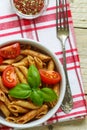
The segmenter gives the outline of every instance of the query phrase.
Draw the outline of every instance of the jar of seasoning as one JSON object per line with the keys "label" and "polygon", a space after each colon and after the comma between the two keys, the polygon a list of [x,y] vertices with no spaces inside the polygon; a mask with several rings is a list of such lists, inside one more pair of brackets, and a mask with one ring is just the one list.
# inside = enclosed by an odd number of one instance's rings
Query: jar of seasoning
{"label": "jar of seasoning", "polygon": [[50,0],[11,0],[11,4],[13,8],[17,15],[18,15],[23,18],[28,19],[33,19],[38,17],[42,15],[42,14],[46,9],[48,5],[49,1]]}

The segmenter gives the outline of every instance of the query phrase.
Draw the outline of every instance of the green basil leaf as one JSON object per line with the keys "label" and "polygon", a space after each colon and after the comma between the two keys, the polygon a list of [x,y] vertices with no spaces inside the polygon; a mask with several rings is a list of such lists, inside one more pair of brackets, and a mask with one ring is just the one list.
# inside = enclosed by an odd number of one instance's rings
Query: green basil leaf
{"label": "green basil leaf", "polygon": [[51,102],[56,100],[57,98],[57,96],[55,92],[50,88],[42,88],[40,91],[40,92],[42,95],[45,102]]}
{"label": "green basil leaf", "polygon": [[13,97],[21,99],[25,99],[29,97],[30,97],[31,91],[31,89],[29,85],[22,83],[21,83],[17,85],[13,88],[9,90],[9,95]]}
{"label": "green basil leaf", "polygon": [[30,87],[34,88],[38,88],[40,85],[41,81],[39,72],[37,68],[33,65],[31,65],[28,70],[28,80]]}
{"label": "green basil leaf", "polygon": [[35,104],[39,106],[41,106],[43,103],[43,98],[39,93],[38,91],[40,90],[32,90],[32,92],[30,96],[30,98],[33,102]]}

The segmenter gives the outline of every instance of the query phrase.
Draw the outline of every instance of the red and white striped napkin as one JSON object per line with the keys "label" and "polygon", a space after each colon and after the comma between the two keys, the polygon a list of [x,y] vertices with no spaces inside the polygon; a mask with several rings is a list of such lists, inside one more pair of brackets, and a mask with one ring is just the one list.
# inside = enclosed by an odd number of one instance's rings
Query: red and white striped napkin
{"label": "red and white striped napkin", "polygon": [[[42,44],[47,47],[54,53],[55,53],[62,63],[62,50],[61,45],[56,36],[56,5],[55,0],[50,0],[49,3],[48,7],[46,11],[42,16],[38,18],[33,20],[29,20],[23,19],[16,15],[11,6],[10,1],[11,0],[0,0],[0,42],[3,42],[9,40],[7,39],[23,38],[27,38],[37,40],[41,42],[41,44]],[[82,118],[86,116],[87,114],[87,109],[85,97],[83,87],[82,79],[81,75],[80,70],[79,58],[76,45],[75,36],[74,34],[73,23],[70,8],[68,2],[67,5],[64,5],[68,7],[68,12],[70,31],[70,35],[66,42],[66,52],[67,68],[70,84],[73,97],[74,105],[72,110],[69,114],[65,114],[61,109],[61,108],[55,113],[56,114],[42,125],[45,125],[50,124],[58,122],[66,121],[74,119]],[[0,130],[4,129],[5,130],[12,130],[12,128],[10,128],[0,125]]]}

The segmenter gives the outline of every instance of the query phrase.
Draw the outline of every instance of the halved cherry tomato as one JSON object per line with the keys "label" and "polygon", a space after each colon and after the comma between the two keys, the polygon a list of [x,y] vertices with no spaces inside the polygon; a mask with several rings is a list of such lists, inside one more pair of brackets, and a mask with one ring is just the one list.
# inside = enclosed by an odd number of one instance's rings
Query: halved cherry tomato
{"label": "halved cherry tomato", "polygon": [[54,71],[49,71],[44,69],[40,69],[39,72],[40,72],[41,80],[45,83],[50,84],[54,84],[58,83],[61,79],[61,76],[58,72]]}
{"label": "halved cherry tomato", "polygon": [[17,83],[15,72],[14,67],[10,65],[11,66],[5,67],[7,68],[3,71],[2,78],[3,83],[6,87],[10,88],[14,87]]}
{"label": "halved cherry tomato", "polygon": [[0,55],[0,66],[2,64],[3,60],[3,59]]}
{"label": "halved cherry tomato", "polygon": [[20,53],[20,44],[19,43],[15,43],[1,48],[0,49],[0,56],[4,58],[13,58],[17,57]]}

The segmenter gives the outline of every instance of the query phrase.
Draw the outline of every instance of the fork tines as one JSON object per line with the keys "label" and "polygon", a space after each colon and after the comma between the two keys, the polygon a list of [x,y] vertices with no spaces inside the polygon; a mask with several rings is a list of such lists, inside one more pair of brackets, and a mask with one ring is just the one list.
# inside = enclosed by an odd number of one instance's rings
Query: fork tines
{"label": "fork tines", "polygon": [[[68,23],[68,18],[67,5],[67,0],[56,0],[56,22],[57,30],[62,28],[66,30],[70,29],[69,28]],[[59,19],[59,20],[58,21],[58,19]]]}

